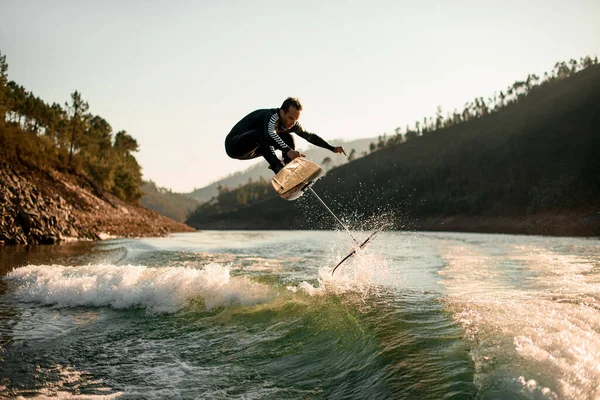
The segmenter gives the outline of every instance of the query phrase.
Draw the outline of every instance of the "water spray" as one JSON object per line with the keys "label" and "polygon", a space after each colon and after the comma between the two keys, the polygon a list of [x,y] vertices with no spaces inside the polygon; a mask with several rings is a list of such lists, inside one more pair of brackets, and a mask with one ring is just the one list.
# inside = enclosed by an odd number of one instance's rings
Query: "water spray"
{"label": "water spray", "polygon": [[342,222],[333,212],[327,205],[316,193],[312,188],[313,187],[308,188],[311,192],[321,203],[331,214],[336,220],[344,229],[357,245],[360,245],[359,241],[354,238],[354,237],[349,230]]}

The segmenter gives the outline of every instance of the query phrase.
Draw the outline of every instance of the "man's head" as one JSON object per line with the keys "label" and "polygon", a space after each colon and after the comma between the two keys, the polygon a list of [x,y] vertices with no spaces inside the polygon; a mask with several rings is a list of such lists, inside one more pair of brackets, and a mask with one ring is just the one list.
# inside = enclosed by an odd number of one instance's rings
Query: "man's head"
{"label": "man's head", "polygon": [[291,128],[296,122],[299,118],[302,107],[300,101],[296,98],[288,97],[283,103],[279,110],[279,114],[280,120],[282,125],[286,130]]}

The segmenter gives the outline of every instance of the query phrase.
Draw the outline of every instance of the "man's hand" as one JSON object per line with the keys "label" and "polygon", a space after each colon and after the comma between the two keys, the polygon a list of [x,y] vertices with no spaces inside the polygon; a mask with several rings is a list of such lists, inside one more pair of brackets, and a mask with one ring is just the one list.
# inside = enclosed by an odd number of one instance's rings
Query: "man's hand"
{"label": "man's hand", "polygon": [[334,148],[333,152],[336,153],[342,153],[347,156],[345,151],[342,146],[338,146]]}
{"label": "man's hand", "polygon": [[286,154],[288,158],[289,158],[292,160],[299,157],[306,157],[306,155],[294,150],[292,150],[290,149]]}

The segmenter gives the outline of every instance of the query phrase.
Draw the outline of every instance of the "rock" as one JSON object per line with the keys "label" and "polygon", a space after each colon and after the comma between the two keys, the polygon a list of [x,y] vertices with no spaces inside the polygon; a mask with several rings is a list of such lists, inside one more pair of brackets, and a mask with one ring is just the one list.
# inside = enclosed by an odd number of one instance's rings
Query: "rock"
{"label": "rock", "polygon": [[82,177],[65,174],[58,171],[43,172],[29,169],[20,165],[9,164],[0,159],[0,241],[5,244],[54,243],[70,238],[93,239],[93,240],[131,236],[135,237],[165,235],[172,232],[194,231],[188,226],[169,219],[135,204],[124,202],[109,193],[92,190],[93,186]]}

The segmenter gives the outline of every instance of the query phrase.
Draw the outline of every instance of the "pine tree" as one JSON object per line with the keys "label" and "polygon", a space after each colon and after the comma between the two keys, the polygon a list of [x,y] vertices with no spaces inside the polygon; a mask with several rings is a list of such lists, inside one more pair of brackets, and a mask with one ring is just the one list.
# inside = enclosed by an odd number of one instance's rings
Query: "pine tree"
{"label": "pine tree", "polygon": [[74,149],[77,149],[76,142],[82,135],[85,128],[85,121],[87,117],[86,114],[89,108],[88,102],[83,101],[80,92],[76,91],[71,95],[71,104],[67,103],[65,104],[70,115],[71,133],[69,156],[69,166],[72,162],[72,157]]}
{"label": "pine tree", "polygon": [[7,97],[7,85],[8,81],[7,77],[8,65],[6,62],[6,56],[0,52],[0,116],[2,121],[6,121],[6,113],[8,112]]}

